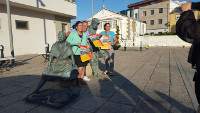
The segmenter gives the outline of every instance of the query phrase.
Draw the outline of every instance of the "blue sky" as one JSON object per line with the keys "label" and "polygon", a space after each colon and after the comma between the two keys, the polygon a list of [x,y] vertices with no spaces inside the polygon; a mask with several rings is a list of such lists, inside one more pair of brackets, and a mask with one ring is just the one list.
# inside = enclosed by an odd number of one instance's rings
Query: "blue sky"
{"label": "blue sky", "polygon": [[[77,15],[76,19],[74,19],[70,22],[73,24],[77,21],[82,21],[86,20],[92,16],[91,9],[91,0],[76,0],[77,8]],[[113,11],[117,12],[121,12],[120,11],[128,8],[128,4],[130,4],[141,1],[143,0],[104,0],[104,2],[105,8],[106,8]],[[103,0],[93,0],[93,8],[94,14],[98,12],[98,11],[102,9],[103,4]],[[196,2],[200,0],[198,0],[191,0],[191,2]],[[178,0],[181,1],[185,1],[189,2],[189,0]]]}

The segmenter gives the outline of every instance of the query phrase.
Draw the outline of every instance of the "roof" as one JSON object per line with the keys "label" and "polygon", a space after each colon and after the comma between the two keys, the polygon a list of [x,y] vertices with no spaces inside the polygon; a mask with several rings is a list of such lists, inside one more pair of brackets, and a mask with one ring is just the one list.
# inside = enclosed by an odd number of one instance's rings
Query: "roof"
{"label": "roof", "polygon": [[170,14],[177,13],[181,13],[182,11],[181,7],[177,7],[173,9],[170,13]]}
{"label": "roof", "polygon": [[181,13],[182,11],[181,7],[180,7],[182,4],[187,3],[186,1],[178,2],[180,1],[172,1],[175,3],[179,5],[181,5],[178,7],[174,8],[170,13],[170,14],[175,13]]}
{"label": "roof", "polygon": [[[126,15],[116,12],[110,10],[105,8],[104,8],[102,9],[96,13],[96,14],[103,10],[106,10],[111,12],[125,17],[129,18],[131,18]],[[133,19],[138,21],[140,20],[137,19]],[[91,16],[88,20],[92,18]]]}
{"label": "roof", "polygon": [[[129,4],[128,7],[129,8],[140,5],[142,5],[142,4],[154,1],[158,1],[156,0],[143,0],[145,1],[136,2],[138,3]],[[181,2],[177,0],[175,1],[171,1],[179,5],[181,5],[188,2],[184,1],[181,1]]]}
{"label": "roof", "polygon": [[[127,17],[129,17],[120,13],[115,12],[105,8],[102,8],[102,9],[98,11],[95,15],[101,11],[104,10],[110,11],[110,12],[121,15],[122,16]],[[88,18],[91,19],[93,17]]]}
{"label": "roof", "polygon": [[175,3],[179,5],[181,5],[185,3],[187,3],[187,1],[180,1],[182,2],[178,1],[172,1]]}
{"label": "roof", "polygon": [[153,1],[157,1],[155,0],[143,0],[145,1],[136,2],[138,3],[129,4],[128,7],[129,8],[140,5],[146,3]]}
{"label": "roof", "polygon": [[[109,10],[110,9],[102,8],[113,13],[118,14],[122,16],[128,17],[128,16],[120,13]],[[101,11],[101,10],[100,9],[100,11]]]}

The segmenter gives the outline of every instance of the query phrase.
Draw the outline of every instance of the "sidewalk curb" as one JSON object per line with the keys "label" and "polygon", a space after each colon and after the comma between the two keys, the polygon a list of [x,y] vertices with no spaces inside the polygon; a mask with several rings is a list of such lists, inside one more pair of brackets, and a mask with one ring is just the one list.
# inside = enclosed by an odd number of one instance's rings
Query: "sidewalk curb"
{"label": "sidewalk curb", "polygon": [[172,52],[175,60],[178,68],[180,72],[181,76],[186,87],[186,89],[190,97],[194,108],[196,112],[197,113],[198,113],[197,111],[198,109],[198,105],[200,104],[198,104],[194,90],[192,88],[191,84],[189,82],[188,78],[187,78],[185,73],[182,67],[175,54],[173,53],[175,52]]}

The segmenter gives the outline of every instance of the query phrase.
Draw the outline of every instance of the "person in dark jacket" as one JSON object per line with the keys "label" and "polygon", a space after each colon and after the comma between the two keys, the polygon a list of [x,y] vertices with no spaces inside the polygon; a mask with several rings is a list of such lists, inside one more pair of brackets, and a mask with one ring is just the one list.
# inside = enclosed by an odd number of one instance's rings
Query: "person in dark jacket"
{"label": "person in dark jacket", "polygon": [[[182,12],[180,17],[176,24],[176,32],[177,34],[181,39],[190,43],[192,43],[192,46],[189,53],[189,59],[188,57],[189,62],[193,65],[191,66],[196,68],[196,71],[194,75],[194,79],[193,79],[195,83],[195,92],[197,99],[198,103],[200,104],[200,19],[198,20],[195,19],[195,16],[193,11],[191,10],[193,9],[200,10],[200,3],[193,3],[189,2],[187,3],[186,3],[181,6]],[[198,112],[200,113],[200,106],[198,108]]]}

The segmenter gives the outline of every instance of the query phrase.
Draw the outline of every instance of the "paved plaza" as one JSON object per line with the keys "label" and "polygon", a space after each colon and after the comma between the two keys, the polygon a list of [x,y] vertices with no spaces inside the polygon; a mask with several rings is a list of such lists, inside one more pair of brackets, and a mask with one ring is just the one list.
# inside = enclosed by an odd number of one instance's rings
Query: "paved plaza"
{"label": "paved plaza", "polygon": [[[195,108],[197,105],[197,101],[194,94],[194,84],[192,80],[195,71],[187,61],[187,59],[189,48],[156,47],[151,47],[147,50],[139,51],[139,48],[128,48],[125,52],[122,47],[119,51],[115,51],[115,70],[113,77],[102,75],[102,77],[97,77],[89,76],[91,79],[87,86],[82,86],[80,96],[73,102],[61,109],[57,109],[42,105],[27,103],[23,99],[35,89],[40,79],[43,69],[47,66],[47,62],[44,62],[44,58],[36,54],[34,55],[30,55],[16,56],[16,60],[17,66],[11,69],[10,71],[0,72],[0,113],[195,113]],[[42,89],[51,88],[61,88],[59,83],[55,82],[47,82]],[[100,64],[100,75],[104,69],[104,64],[103,59],[100,59],[99,66]]]}

